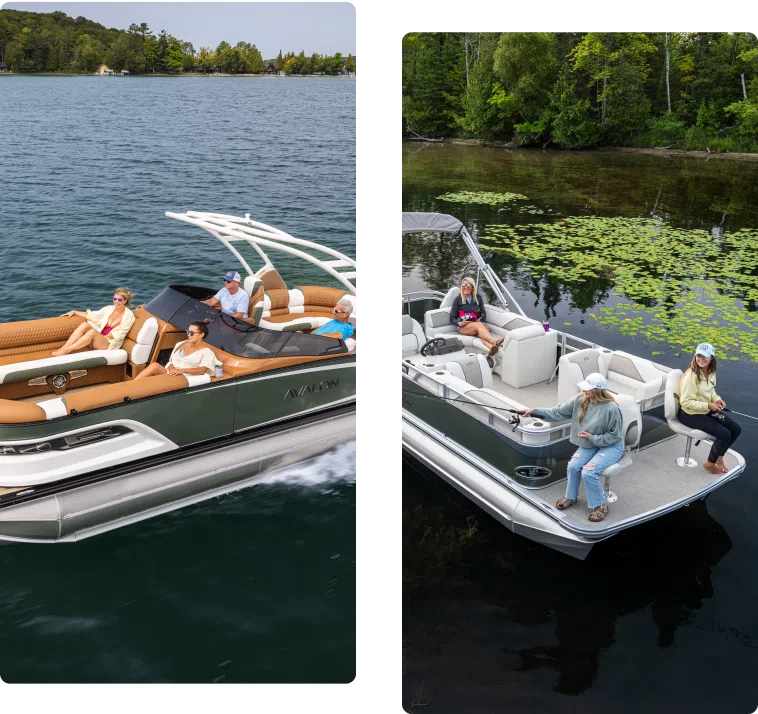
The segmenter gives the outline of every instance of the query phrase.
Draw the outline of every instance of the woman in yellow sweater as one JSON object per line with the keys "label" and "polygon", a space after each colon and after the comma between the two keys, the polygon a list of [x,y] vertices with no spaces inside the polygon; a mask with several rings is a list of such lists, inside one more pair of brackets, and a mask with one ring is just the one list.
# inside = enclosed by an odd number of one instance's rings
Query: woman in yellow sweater
{"label": "woman in yellow sweater", "polygon": [[696,349],[695,355],[682,377],[680,389],[680,404],[679,421],[686,426],[703,431],[714,437],[714,441],[704,468],[714,474],[725,473],[729,470],[724,463],[723,456],[740,435],[742,428],[723,411],[727,404],[715,392],[717,363],[713,346],[707,343],[700,343]]}

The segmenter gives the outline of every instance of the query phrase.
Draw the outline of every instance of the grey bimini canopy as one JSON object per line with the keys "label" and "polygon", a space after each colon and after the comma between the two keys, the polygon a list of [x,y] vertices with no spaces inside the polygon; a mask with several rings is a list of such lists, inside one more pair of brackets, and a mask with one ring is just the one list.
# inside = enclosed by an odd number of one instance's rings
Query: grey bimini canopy
{"label": "grey bimini canopy", "polygon": [[415,232],[424,232],[449,233],[458,234],[463,227],[462,222],[450,215],[437,213],[415,212],[403,212],[402,217],[403,223],[402,230],[403,234]]}
{"label": "grey bimini canopy", "polygon": [[410,233],[439,233],[451,235],[462,239],[478,268],[477,281],[482,276],[490,287],[497,299],[504,308],[508,309],[509,304],[518,311],[521,315],[525,314],[490,265],[485,262],[479,250],[477,243],[471,236],[462,222],[451,215],[429,212],[402,212],[402,231],[403,235]]}

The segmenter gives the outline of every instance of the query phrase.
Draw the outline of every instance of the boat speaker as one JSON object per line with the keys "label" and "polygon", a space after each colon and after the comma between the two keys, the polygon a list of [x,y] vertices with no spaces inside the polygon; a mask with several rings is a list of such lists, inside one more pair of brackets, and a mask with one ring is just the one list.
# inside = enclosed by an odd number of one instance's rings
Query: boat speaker
{"label": "boat speaker", "polygon": [[532,480],[541,480],[550,476],[552,472],[548,468],[541,466],[520,466],[515,469],[516,475],[522,478]]}

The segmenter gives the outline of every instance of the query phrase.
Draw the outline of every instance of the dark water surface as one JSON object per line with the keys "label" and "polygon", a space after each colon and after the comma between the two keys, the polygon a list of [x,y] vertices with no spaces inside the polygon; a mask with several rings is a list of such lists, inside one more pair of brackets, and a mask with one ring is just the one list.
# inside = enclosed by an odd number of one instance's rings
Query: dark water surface
{"label": "dark water surface", "polygon": [[[407,709],[429,712],[577,711],[581,706],[618,712],[753,712],[758,704],[758,613],[756,609],[758,546],[754,514],[758,501],[758,422],[742,418],[743,434],[736,447],[749,461],[745,474],[699,503],[625,532],[595,547],[583,563],[510,533],[450,487],[410,459],[404,459],[404,704]],[[448,212],[478,227],[486,240],[487,225],[536,223],[562,216],[657,217],[673,228],[706,229],[717,238],[743,228],[758,228],[758,164],[662,158],[609,152],[506,151],[476,147],[408,144],[404,148],[404,210]],[[681,367],[689,355],[676,356],[668,346],[602,326],[588,315],[596,306],[611,306],[620,299],[610,282],[592,281],[582,289],[554,280],[533,280],[524,269],[494,254],[485,257],[508,279],[507,285],[529,317],[543,318],[588,340]],[[442,240],[414,242],[404,241],[404,263],[431,288],[446,291],[468,270],[465,255]],[[758,416],[758,366],[747,357],[720,363],[719,391],[733,409]],[[435,197],[461,191],[513,192],[525,195],[540,214],[516,213],[491,206],[444,202]]]}
{"label": "dark water surface", "polygon": [[[5,77],[0,80],[0,322],[31,319],[107,304],[115,287],[123,284],[135,291],[137,304],[148,301],[170,282],[221,286],[223,273],[239,266],[223,246],[203,231],[163,216],[164,211],[204,210],[250,216],[296,235],[355,255],[355,83],[339,79]],[[6,682],[211,682],[345,682],[355,673],[355,444],[347,444],[336,451],[266,479],[265,483],[73,545],[0,548],[0,675]],[[292,286],[322,280],[320,271],[274,253],[271,259]]]}

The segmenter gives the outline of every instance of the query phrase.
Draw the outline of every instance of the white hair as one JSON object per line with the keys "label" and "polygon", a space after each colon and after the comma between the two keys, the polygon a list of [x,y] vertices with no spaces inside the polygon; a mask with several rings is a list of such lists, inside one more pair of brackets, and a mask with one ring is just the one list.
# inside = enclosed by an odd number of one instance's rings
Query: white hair
{"label": "white hair", "polygon": [[349,302],[345,301],[346,302],[339,302],[335,305],[335,309],[337,306],[341,306],[348,317],[351,315],[353,308],[351,304]]}

